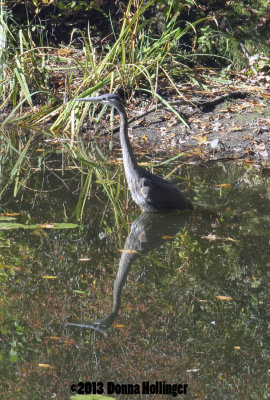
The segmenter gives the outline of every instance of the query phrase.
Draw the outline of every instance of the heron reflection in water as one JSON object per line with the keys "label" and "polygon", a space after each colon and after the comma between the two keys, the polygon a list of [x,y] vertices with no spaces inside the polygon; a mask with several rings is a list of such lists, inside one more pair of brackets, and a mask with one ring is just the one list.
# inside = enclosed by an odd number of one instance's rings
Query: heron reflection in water
{"label": "heron reflection in water", "polygon": [[122,290],[125,284],[129,272],[136,259],[156,248],[160,246],[164,243],[164,236],[175,236],[178,231],[179,233],[179,227],[184,228],[190,216],[189,215],[173,214],[163,214],[143,213],[131,224],[131,229],[124,246],[124,250],[120,259],[117,275],[114,283],[113,298],[113,303],[111,311],[106,317],[89,322],[83,322],[79,323],[75,322],[68,322],[67,325],[76,326],[78,327],[92,329],[100,332],[104,332],[112,325],[116,318],[121,304],[121,300]]}
{"label": "heron reflection in water", "polygon": [[175,185],[160,177],[151,173],[138,165],[134,156],[128,136],[128,121],[125,108],[119,96],[114,94],[104,94],[103,96],[79,98],[75,101],[80,101],[105,104],[116,108],[120,116],[120,137],[125,173],[130,192],[134,201],[143,211],[152,212],[161,212],[180,209],[180,210],[193,209],[191,202],[179,191]]}

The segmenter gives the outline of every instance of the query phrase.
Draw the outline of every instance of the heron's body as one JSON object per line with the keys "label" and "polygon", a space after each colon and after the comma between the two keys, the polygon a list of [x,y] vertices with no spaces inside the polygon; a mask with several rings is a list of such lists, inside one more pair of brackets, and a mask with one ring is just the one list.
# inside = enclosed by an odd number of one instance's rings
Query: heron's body
{"label": "heron's body", "polygon": [[132,195],[134,201],[143,211],[152,212],[159,212],[180,209],[193,209],[191,202],[177,189],[175,185],[160,177],[151,173],[138,165],[132,151],[127,131],[128,123],[126,112],[121,100],[117,95],[111,94],[107,94],[96,97],[89,97],[77,99],[79,101],[86,101],[98,103],[107,104],[116,108],[120,115],[120,138],[123,157],[124,168],[129,189]]}

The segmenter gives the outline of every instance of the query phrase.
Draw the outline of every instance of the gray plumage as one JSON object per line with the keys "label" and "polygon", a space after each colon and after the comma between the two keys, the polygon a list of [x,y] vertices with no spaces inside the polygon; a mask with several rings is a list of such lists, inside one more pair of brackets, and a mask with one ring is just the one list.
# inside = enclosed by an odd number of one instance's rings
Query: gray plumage
{"label": "gray plumage", "polygon": [[114,94],[107,94],[95,97],[78,98],[77,101],[85,101],[106,104],[116,108],[120,115],[120,137],[125,173],[129,189],[132,195],[134,201],[143,211],[152,212],[159,212],[180,209],[193,209],[191,202],[179,191],[175,185],[160,177],[151,173],[138,165],[132,151],[131,145],[128,136],[128,121],[126,112],[123,104],[119,96]]}

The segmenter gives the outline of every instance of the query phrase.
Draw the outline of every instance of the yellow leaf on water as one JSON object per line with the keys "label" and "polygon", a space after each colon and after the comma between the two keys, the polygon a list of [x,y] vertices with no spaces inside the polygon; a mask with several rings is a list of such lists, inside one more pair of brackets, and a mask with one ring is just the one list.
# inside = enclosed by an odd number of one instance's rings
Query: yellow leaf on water
{"label": "yellow leaf on water", "polygon": [[64,337],[54,336],[48,336],[50,337],[46,337],[46,339],[55,340],[61,340],[66,339]]}
{"label": "yellow leaf on water", "polygon": [[45,368],[54,369],[54,367],[48,364],[38,364],[39,367]]}
{"label": "yellow leaf on water", "polygon": [[223,183],[225,184],[221,184],[215,185],[218,187],[227,188],[231,188],[232,185],[230,184]]}
{"label": "yellow leaf on water", "polygon": [[240,241],[235,239],[234,239],[230,237],[224,238],[225,241],[229,241],[237,243],[238,242]]}
{"label": "yellow leaf on water", "polygon": [[47,339],[45,340],[49,340],[60,341],[66,344],[71,345],[69,344],[74,344],[75,342],[75,341],[71,339],[67,339],[66,337],[50,336],[45,338]]}
{"label": "yellow leaf on water", "polygon": [[225,296],[219,295],[221,296],[216,296],[216,299],[223,301],[229,301],[233,300],[233,298],[229,296]]}
{"label": "yellow leaf on water", "polygon": [[0,216],[17,216],[21,214],[19,213],[12,213],[4,212],[6,213],[1,213]]}

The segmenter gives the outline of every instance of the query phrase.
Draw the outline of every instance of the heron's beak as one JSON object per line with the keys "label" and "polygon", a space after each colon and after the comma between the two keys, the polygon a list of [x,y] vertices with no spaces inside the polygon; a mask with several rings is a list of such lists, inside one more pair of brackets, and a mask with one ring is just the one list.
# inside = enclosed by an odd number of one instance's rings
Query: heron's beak
{"label": "heron's beak", "polygon": [[101,100],[96,97],[87,97],[83,98],[76,98],[75,101],[80,101],[91,102],[95,103],[100,102],[100,101]]}

